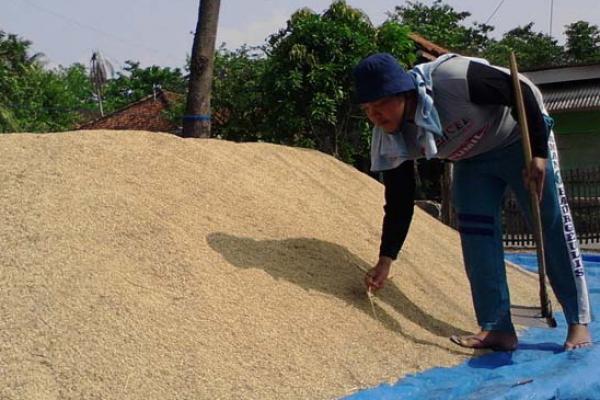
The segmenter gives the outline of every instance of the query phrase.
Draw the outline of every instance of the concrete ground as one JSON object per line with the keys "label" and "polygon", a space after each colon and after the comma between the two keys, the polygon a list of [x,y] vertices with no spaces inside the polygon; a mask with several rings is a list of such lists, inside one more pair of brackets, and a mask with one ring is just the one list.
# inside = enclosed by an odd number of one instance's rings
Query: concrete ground
{"label": "concrete ground", "polygon": [[[596,252],[600,253],[600,243],[580,243],[580,247],[582,251],[589,252]],[[535,251],[535,248],[530,246],[517,246],[511,245],[513,246],[505,246],[505,251],[515,251],[519,252],[524,251]]]}
{"label": "concrete ground", "polygon": [[582,250],[597,252],[600,252],[600,243],[589,243],[587,244],[581,244],[580,246]]}

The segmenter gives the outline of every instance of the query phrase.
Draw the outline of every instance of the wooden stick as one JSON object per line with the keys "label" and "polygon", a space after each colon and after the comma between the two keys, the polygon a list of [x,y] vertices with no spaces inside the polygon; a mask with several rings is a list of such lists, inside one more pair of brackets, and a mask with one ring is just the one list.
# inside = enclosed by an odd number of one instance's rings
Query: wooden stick
{"label": "wooden stick", "polygon": [[375,296],[371,290],[370,286],[367,290],[367,296],[370,302],[372,310],[373,315],[375,318],[375,319],[379,321],[379,318],[378,318],[376,313],[375,310],[374,298]]}
{"label": "wooden stick", "polygon": [[[542,317],[547,319],[549,326],[556,327],[556,322],[553,317],[552,306],[547,293],[546,282],[546,267],[541,216],[539,203],[539,199],[535,182],[529,181],[529,188],[533,220],[533,229],[537,253],[539,282],[540,288],[540,300]],[[518,73],[517,60],[514,52],[510,53],[510,67],[519,123],[523,138],[522,139],[526,168],[529,168],[532,160],[532,153],[529,133],[522,91]]]}

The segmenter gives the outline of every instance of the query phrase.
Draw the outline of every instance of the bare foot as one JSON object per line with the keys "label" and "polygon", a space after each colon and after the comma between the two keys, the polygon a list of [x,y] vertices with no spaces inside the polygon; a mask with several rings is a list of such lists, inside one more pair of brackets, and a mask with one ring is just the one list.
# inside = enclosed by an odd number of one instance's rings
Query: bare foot
{"label": "bare foot", "polygon": [[585,324],[573,324],[569,325],[567,338],[564,345],[564,349],[568,351],[590,346],[592,345],[592,341],[588,326]]}
{"label": "bare foot", "polygon": [[511,332],[489,331],[480,331],[478,334],[470,336],[454,336],[450,337],[451,341],[463,347],[475,349],[491,349],[495,351],[513,351],[517,348],[518,340],[516,334]]}

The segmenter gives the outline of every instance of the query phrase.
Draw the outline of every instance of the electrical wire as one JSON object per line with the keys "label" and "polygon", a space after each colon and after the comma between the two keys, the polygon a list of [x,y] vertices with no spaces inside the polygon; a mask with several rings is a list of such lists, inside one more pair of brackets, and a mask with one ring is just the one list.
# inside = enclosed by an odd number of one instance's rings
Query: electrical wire
{"label": "electrical wire", "polygon": [[487,25],[495,15],[500,8],[503,4],[505,0],[500,0],[500,1],[492,13],[488,18],[485,23]]}
{"label": "electrical wire", "polygon": [[25,4],[42,12],[46,13],[75,25],[81,28],[89,30],[101,35],[113,38],[124,44],[138,48],[143,48],[154,53],[166,55],[173,58],[179,58],[172,54],[163,52],[154,48],[149,47],[145,45],[122,37],[95,27],[91,25],[81,22],[71,17],[39,5],[30,0],[20,0],[20,2],[16,0],[11,0],[15,3],[20,3]]}

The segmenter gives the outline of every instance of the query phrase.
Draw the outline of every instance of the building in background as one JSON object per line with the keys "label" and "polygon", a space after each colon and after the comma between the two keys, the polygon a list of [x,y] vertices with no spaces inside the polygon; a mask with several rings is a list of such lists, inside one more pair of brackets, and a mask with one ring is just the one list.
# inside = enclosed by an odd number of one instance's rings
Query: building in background
{"label": "building in background", "polygon": [[556,122],[554,128],[562,169],[584,168],[600,166],[600,63],[595,64],[558,67],[539,69],[522,72],[539,87],[542,92],[547,110]]}
{"label": "building in background", "polygon": [[182,95],[159,89],[152,94],[130,104],[116,111],[78,126],[79,130],[107,129],[116,130],[139,130],[174,133],[178,133],[179,126],[167,117],[164,112]]}

